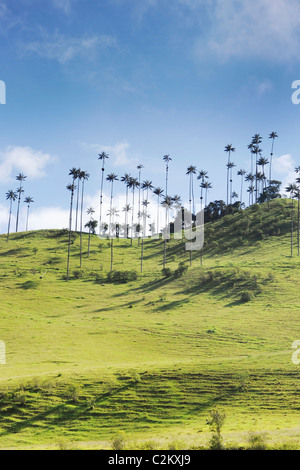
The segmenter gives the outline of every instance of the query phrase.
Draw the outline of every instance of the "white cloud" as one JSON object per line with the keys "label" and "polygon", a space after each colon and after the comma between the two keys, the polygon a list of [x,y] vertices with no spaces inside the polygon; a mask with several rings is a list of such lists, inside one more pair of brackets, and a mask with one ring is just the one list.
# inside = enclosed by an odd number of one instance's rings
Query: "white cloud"
{"label": "white cloud", "polygon": [[63,35],[57,32],[51,35],[43,30],[39,32],[41,37],[34,41],[22,45],[23,52],[32,53],[44,58],[51,60],[57,60],[59,63],[64,64],[76,58],[81,58],[88,59],[93,57],[95,53],[106,49],[110,47],[116,47],[117,43],[114,37],[105,34],[79,38],[74,38]]}
{"label": "white cloud", "polygon": [[295,183],[295,171],[296,163],[292,156],[288,154],[273,158],[272,171],[274,179],[279,179],[282,183],[281,190],[282,194],[286,194],[285,187],[291,183]]}
{"label": "white cloud", "polygon": [[126,141],[118,142],[114,145],[109,146],[109,145],[94,144],[80,143],[79,145],[85,150],[92,151],[99,154],[102,152],[108,153],[110,160],[114,166],[124,166],[137,165],[139,161],[137,157],[128,157],[128,149],[130,148],[130,144]]}
{"label": "white cloud", "polygon": [[0,181],[4,182],[8,180],[13,176],[13,172],[18,173],[23,173],[27,176],[33,179],[45,176],[45,166],[55,159],[50,155],[33,149],[29,147],[9,146],[2,152],[0,152]]}
{"label": "white cloud", "polygon": [[297,59],[300,43],[300,4],[298,0],[250,0],[179,0],[180,4],[184,3],[194,9],[196,4],[201,5],[206,5],[210,19],[210,27],[206,38],[201,37],[197,43],[196,53],[201,56],[207,52],[215,54],[222,60],[226,60],[232,57],[246,58],[253,57],[283,61]]}

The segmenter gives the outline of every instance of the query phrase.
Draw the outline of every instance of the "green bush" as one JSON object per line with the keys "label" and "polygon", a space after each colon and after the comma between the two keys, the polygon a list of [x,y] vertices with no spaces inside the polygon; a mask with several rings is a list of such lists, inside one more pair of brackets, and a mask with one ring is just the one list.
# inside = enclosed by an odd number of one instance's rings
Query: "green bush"
{"label": "green bush", "polygon": [[240,299],[241,302],[248,302],[252,300],[253,300],[254,296],[252,292],[247,291],[243,291],[245,292],[242,292]]}
{"label": "green bush", "polygon": [[176,269],[174,274],[176,278],[182,277],[184,273],[188,270],[188,266],[183,262],[180,262],[178,268]]}
{"label": "green bush", "polygon": [[113,271],[108,273],[107,276],[107,281],[113,283],[126,283],[132,281],[134,281],[138,279],[138,274],[136,271],[132,270],[130,271]]}
{"label": "green bush", "polygon": [[172,273],[171,269],[169,268],[163,268],[162,271],[163,276],[167,278],[171,277]]}

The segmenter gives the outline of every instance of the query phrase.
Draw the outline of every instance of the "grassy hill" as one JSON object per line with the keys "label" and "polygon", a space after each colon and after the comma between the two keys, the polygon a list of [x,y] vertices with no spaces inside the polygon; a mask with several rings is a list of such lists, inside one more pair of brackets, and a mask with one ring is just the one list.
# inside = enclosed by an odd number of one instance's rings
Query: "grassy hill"
{"label": "grassy hill", "polygon": [[[172,274],[168,277],[162,275],[163,240],[144,241],[144,270],[140,275],[140,247],[137,240],[114,240],[114,271],[137,271],[138,278],[125,283],[112,282],[106,279],[110,269],[110,242],[92,235],[90,257],[87,257],[88,234],[83,234],[83,269],[79,268],[79,236],[74,233],[71,254],[71,279],[65,282],[68,232],[52,230],[13,234],[7,243],[5,234],[0,237],[1,320],[0,339],[6,343],[7,364],[0,366],[0,448],[111,448],[115,436],[128,448],[185,449],[207,447],[211,434],[207,421],[212,409],[227,413],[222,433],[226,446],[249,446],[249,432],[276,448],[285,445],[300,448],[300,406],[299,389],[300,367],[292,363],[292,343],[300,337],[300,259],[297,255],[297,237],[295,232],[293,258],[290,253],[290,231],[291,201],[275,200],[270,203],[256,206],[206,225],[202,266],[199,253],[193,253],[193,263],[189,266],[189,253],[184,250],[184,240],[170,240],[167,249],[167,262]],[[182,261],[190,267],[180,278],[174,273]]]}

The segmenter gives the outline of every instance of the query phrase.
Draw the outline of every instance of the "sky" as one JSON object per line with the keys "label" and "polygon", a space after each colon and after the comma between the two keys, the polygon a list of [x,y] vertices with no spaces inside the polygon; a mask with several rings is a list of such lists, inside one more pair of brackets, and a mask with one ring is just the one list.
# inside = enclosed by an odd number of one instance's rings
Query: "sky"
{"label": "sky", "polygon": [[[295,104],[293,83],[300,78],[300,0],[294,0],[137,0],[0,0],[0,80],[7,90],[0,89],[0,233],[7,231],[9,204],[5,197],[8,190],[17,188],[16,176],[21,172],[26,175],[19,228],[25,230],[26,206],[23,201],[28,195],[35,200],[30,209],[29,229],[63,228],[68,226],[70,194],[65,187],[72,181],[68,170],[79,167],[90,174],[85,190],[84,208],[94,207],[96,220],[99,207],[101,168],[98,154],[104,151],[110,155],[106,163],[107,173],[116,173],[119,178],[126,172],[138,177],[137,164],[143,164],[142,180],[151,180],[154,186],[165,186],[164,154],[170,155],[169,194],[181,194],[183,202],[187,202],[189,181],[186,171],[190,164],[207,171],[212,186],[208,200],[226,199],[226,145],[231,144],[237,149],[231,159],[236,163],[233,190],[240,192],[240,178],[235,174],[240,167],[250,172],[250,155],[248,147],[253,135],[259,133],[262,137],[263,156],[269,158],[271,147],[270,132],[277,132],[274,154],[273,177],[282,181],[284,187],[295,179],[294,168],[300,164],[300,104]],[[114,186],[116,207],[121,210],[124,204],[125,185],[118,180]],[[110,186],[105,181],[104,190],[105,212],[109,206]],[[195,198],[200,198],[199,181],[195,180]],[[15,223],[16,203],[13,208],[12,230]]]}

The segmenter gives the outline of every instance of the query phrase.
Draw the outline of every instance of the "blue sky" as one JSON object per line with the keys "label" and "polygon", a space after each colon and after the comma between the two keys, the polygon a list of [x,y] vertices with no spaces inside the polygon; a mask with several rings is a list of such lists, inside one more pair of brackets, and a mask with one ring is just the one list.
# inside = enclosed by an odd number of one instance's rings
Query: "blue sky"
{"label": "blue sky", "polygon": [[[247,147],[253,135],[259,133],[263,138],[263,155],[268,157],[270,152],[269,134],[274,130],[279,134],[275,148],[274,176],[285,184],[293,179],[293,169],[300,164],[299,140],[300,108],[291,102],[293,80],[300,79],[299,65],[300,35],[300,1],[293,0],[159,0],[0,0],[0,80],[4,81],[7,89],[6,104],[0,106],[0,195],[0,232],[6,232],[9,205],[5,200],[6,191],[17,187],[15,176],[21,171],[27,175],[24,195],[35,198],[28,228],[67,227],[69,195],[65,188],[70,181],[68,174],[71,167],[80,167],[91,174],[86,187],[86,207],[93,205],[99,211],[100,165],[96,155],[105,149],[110,156],[106,169],[121,176],[125,171],[137,176],[136,166],[140,161],[144,166],[142,178],[152,180],[155,186],[164,186],[164,171],[163,154],[171,155],[169,193],[182,195],[183,201],[188,199],[188,178],[185,174],[188,165],[207,170],[213,187],[208,199],[226,199],[226,164],[225,145],[233,144],[236,149],[233,159],[238,168],[250,169],[250,156]],[[123,204],[124,189],[121,183],[115,185],[116,203]],[[235,175],[234,190],[239,191],[241,181]],[[25,206],[22,215],[21,230],[25,223]],[[105,197],[110,193],[106,184]],[[196,185],[196,197],[201,194]]]}

